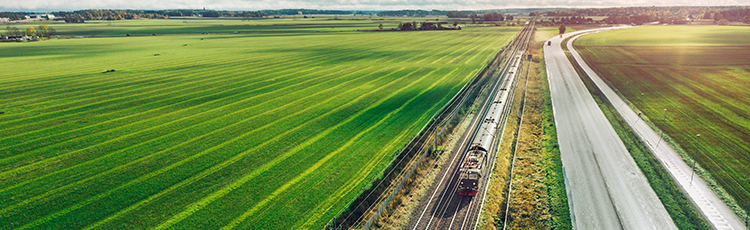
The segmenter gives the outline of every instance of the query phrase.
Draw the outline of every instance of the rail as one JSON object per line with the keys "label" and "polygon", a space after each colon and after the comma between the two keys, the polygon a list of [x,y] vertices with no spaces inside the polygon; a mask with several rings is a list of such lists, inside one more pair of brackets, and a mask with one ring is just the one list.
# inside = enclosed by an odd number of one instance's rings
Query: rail
{"label": "rail", "polygon": [[[477,92],[492,75],[499,75],[496,71],[499,61],[511,56],[517,51],[522,33],[519,33],[511,43],[495,54],[493,59],[485,64],[482,69],[475,74],[462,88],[459,92],[431,117],[430,121],[420,131],[398,154],[391,165],[379,173],[377,177],[371,181],[372,187],[368,190],[360,192],[357,199],[353,200],[330,220],[325,229],[343,229],[354,228],[369,229],[391,203],[404,185],[413,174],[424,159],[438,145],[438,141],[444,134],[449,125],[455,122],[456,116],[466,105],[468,99],[474,96]],[[508,52],[508,47],[513,47],[513,51]],[[510,64],[506,64],[504,70]]]}
{"label": "rail", "polygon": [[[486,78],[480,77],[487,74],[491,67],[500,57],[502,50],[495,54],[493,60],[486,63],[483,66],[461,89],[457,94],[432,116],[429,123],[422,127],[418,135],[414,137],[399,153],[396,157],[399,161],[386,168],[377,175],[382,175],[382,180],[376,184],[378,177],[372,180],[370,184],[374,185],[365,196],[366,191],[360,192],[357,199],[351,201],[329,221],[325,228],[330,229],[359,228],[368,229],[376,217],[381,214],[393,198],[400,190],[406,180],[404,179],[410,177],[418,166],[417,162],[421,162],[429,151],[431,149],[425,149],[425,143],[433,143],[432,147],[435,143],[438,137],[442,135],[448,125],[454,120],[455,116],[464,105],[469,97]],[[405,155],[414,150],[417,145],[419,148],[407,165],[410,169],[401,171],[392,181],[399,180],[398,184],[390,183],[389,187],[382,191],[391,191],[390,193],[382,192],[382,194],[388,194],[388,196],[382,195],[369,206],[357,219],[353,224],[347,225],[347,219],[351,218],[364,202],[360,202],[356,207],[352,208],[352,204],[358,201],[366,200],[376,193],[378,187],[382,186],[383,182],[397,169],[399,164],[406,158]],[[342,220],[337,219],[347,210],[351,212]],[[372,211],[374,206],[380,204],[377,211]],[[363,219],[367,219],[369,224],[363,224]],[[441,117],[449,119],[440,119],[440,122],[435,122]],[[441,127],[436,134],[437,128]],[[383,173],[388,170],[388,173]]]}

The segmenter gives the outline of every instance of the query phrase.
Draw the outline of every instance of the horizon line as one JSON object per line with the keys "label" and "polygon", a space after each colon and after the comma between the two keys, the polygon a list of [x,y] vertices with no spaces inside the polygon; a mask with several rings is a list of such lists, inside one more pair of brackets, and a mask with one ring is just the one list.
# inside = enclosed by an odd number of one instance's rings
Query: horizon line
{"label": "horizon line", "polygon": [[151,9],[141,8],[98,8],[76,9],[62,10],[64,9],[8,9],[0,8],[0,12],[11,13],[31,13],[54,12],[69,12],[89,10],[195,10],[218,11],[230,11],[241,12],[245,11],[288,10],[319,10],[342,11],[391,11],[414,10],[420,10],[431,11],[435,10],[442,11],[480,11],[503,10],[520,10],[543,9],[594,9],[617,8],[646,7],[745,7],[750,6],[750,5],[686,5],[682,6],[674,5],[627,6],[598,6],[582,7],[560,6],[532,7],[514,7],[500,8],[478,9],[435,9],[413,8],[405,8],[396,10],[392,9],[336,9],[314,8],[287,8],[265,9],[216,9],[194,8],[155,8]]}

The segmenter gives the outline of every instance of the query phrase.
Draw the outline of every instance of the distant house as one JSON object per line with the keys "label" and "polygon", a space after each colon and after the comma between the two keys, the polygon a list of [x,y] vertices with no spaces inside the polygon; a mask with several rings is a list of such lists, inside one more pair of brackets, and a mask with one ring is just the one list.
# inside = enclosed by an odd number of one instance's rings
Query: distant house
{"label": "distant house", "polygon": [[8,23],[10,22],[10,18],[0,18],[0,24],[4,23]]}
{"label": "distant house", "polygon": [[32,15],[28,15],[24,16],[26,19],[41,20],[52,20],[56,17],[52,14],[36,14]]}

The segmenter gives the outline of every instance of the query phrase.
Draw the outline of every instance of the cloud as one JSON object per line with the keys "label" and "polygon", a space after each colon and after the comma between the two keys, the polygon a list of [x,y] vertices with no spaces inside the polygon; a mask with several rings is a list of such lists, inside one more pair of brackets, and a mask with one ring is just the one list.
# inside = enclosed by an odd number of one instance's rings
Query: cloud
{"label": "cloud", "polygon": [[309,9],[376,10],[421,9],[430,10],[434,9],[447,10],[453,9],[464,10],[513,8],[558,7],[573,7],[577,8],[592,7],[637,6],[704,6],[749,5],[748,0],[632,0],[628,1],[606,0],[595,1],[591,0],[539,0],[535,1],[523,0],[160,0],[74,0],[4,0],[0,10],[27,11],[47,11],[91,9],[200,9],[204,7],[208,9],[219,10],[250,10],[273,9],[305,8]]}

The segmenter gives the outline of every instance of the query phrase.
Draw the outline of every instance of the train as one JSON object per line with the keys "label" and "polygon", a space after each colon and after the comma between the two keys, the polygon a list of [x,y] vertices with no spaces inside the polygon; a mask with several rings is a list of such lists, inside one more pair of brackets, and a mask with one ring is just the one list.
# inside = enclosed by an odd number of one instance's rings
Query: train
{"label": "train", "polygon": [[479,145],[480,144],[476,144],[471,147],[467,153],[466,159],[463,163],[460,169],[459,178],[459,194],[466,196],[475,196],[479,189],[481,181],[482,183],[481,176],[482,178],[481,172],[487,158],[487,150]]}
{"label": "train", "polygon": [[496,134],[503,118],[504,111],[510,98],[511,89],[517,77],[518,67],[522,64],[522,59],[526,56],[524,51],[519,51],[513,54],[513,59],[501,84],[496,89],[489,106],[483,114],[483,121],[479,126],[477,132],[464,156],[459,169],[458,182],[458,194],[465,196],[474,196],[481,190],[483,181],[482,174],[490,172],[489,166],[493,164],[488,154],[488,149],[492,149],[496,140]]}

